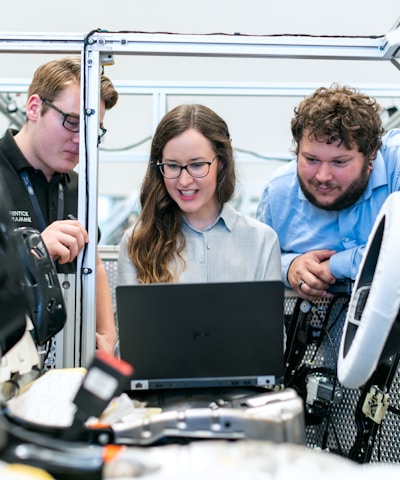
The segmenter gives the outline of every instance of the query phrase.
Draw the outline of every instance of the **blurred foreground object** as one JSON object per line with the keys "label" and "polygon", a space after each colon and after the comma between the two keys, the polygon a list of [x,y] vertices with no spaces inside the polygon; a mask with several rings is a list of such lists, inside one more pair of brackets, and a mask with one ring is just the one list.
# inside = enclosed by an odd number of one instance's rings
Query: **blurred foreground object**
{"label": "blurred foreground object", "polygon": [[338,379],[346,388],[357,388],[367,382],[379,364],[391,356],[400,352],[400,314],[400,271],[396,266],[400,241],[400,192],[395,192],[388,197],[381,209],[368,240],[362,262],[354,285],[341,341],[338,363]]}

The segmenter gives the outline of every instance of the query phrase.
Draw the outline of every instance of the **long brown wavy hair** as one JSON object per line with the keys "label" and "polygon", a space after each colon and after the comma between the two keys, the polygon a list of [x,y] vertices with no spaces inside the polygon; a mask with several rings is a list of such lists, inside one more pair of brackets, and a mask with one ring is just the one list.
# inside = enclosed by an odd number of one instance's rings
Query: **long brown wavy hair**
{"label": "long brown wavy hair", "polygon": [[167,113],[159,123],[152,141],[150,158],[145,177],[142,184],[140,197],[141,205],[141,212],[128,243],[128,255],[137,269],[137,278],[140,283],[170,283],[176,281],[179,274],[179,264],[184,267],[185,263],[181,254],[185,246],[185,239],[182,233],[182,213],[175,201],[170,198],[164,183],[164,179],[156,164],[162,162],[163,151],[167,142],[191,128],[195,129],[207,138],[211,143],[220,165],[218,172],[216,193],[218,202],[222,205],[231,199],[234,193],[236,181],[235,167],[229,131],[226,122],[212,110],[204,105],[194,104],[184,104],[176,107]]}

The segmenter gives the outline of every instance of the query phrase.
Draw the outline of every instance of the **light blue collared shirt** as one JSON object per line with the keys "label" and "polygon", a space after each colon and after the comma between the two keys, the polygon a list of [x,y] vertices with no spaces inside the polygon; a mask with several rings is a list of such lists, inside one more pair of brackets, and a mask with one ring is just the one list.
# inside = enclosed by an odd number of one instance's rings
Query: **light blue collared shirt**
{"label": "light blue collared shirt", "polygon": [[314,206],[305,197],[299,185],[297,177],[297,160],[292,161],[277,172],[268,182],[262,194],[257,211],[257,219],[271,226],[278,233],[282,257],[282,275],[287,287],[287,271],[293,259],[300,254],[319,249],[329,249],[337,251],[330,259],[330,271],[338,279],[350,278],[355,279],[368,238],[380,209],[390,193],[400,190],[400,129],[393,129],[382,138],[382,146],[376,157],[366,190],[362,196],[351,207],[338,211],[327,211]]}
{"label": "light blue collared shirt", "polygon": [[[213,225],[201,231],[194,228],[184,221],[183,228],[186,244],[183,254],[186,264],[179,276],[179,283],[233,282],[238,281],[281,280],[281,268],[280,249],[277,235],[270,227],[256,220],[238,212],[230,204],[225,204],[219,216]],[[138,283],[136,275],[136,269],[127,255],[127,243],[132,230],[128,230],[124,235],[121,242],[118,263],[118,285]]]}

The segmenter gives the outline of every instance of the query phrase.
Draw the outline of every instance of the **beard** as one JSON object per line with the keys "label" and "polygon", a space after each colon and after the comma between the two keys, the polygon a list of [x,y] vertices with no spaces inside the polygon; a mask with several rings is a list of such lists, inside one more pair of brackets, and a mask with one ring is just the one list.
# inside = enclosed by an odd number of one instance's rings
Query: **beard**
{"label": "beard", "polygon": [[[324,210],[332,211],[333,210],[342,210],[351,206],[358,200],[365,191],[368,183],[370,173],[368,165],[365,165],[358,178],[351,183],[339,196],[328,205],[320,203],[317,199],[307,188],[302,179],[298,176],[300,187],[307,200],[315,206]],[[329,183],[325,184],[329,187]]]}

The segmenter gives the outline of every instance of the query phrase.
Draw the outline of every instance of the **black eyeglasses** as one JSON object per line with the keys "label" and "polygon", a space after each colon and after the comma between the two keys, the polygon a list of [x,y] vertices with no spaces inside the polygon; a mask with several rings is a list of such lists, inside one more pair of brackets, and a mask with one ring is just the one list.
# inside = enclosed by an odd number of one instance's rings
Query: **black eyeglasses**
{"label": "black eyeglasses", "polygon": [[[62,124],[64,128],[70,131],[75,133],[79,132],[80,128],[80,120],[79,116],[66,113],[60,109],[50,101],[44,98],[41,98],[42,102],[46,105],[59,113],[63,116],[63,122]],[[103,126],[99,126],[98,142],[99,144],[107,131]]]}
{"label": "black eyeglasses", "polygon": [[171,179],[175,179],[179,177],[184,169],[186,170],[191,177],[196,178],[203,178],[209,174],[211,164],[216,160],[217,156],[211,161],[202,161],[194,162],[184,166],[174,163],[161,163],[157,164],[162,174],[166,178]]}

